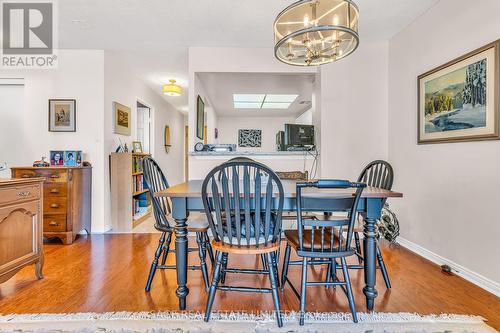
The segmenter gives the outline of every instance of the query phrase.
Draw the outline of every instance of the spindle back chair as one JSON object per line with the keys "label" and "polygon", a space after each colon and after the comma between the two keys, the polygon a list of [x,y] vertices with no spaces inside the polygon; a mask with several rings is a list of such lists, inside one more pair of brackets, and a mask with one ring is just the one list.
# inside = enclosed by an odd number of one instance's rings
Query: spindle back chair
{"label": "spindle back chair", "polygon": [[[155,220],[155,228],[162,232],[159,241],[146,283],[145,290],[149,292],[157,269],[175,269],[175,265],[166,266],[166,261],[169,253],[176,250],[170,248],[172,237],[174,231],[168,220],[172,213],[171,204],[169,198],[163,197],[157,197],[153,194],[162,190],[169,188],[168,182],[161,168],[153,158],[148,156],[142,159],[143,177],[144,183],[150,194]],[[200,259],[200,265],[192,265],[188,267],[191,269],[200,269],[204,278],[205,288],[208,292],[209,281],[208,280],[208,272],[205,259],[207,250],[213,264],[213,255],[209,240],[207,233],[208,229],[208,225],[207,221],[196,221],[198,222],[188,224],[188,232],[193,232],[196,234],[197,248],[188,248],[189,252],[198,251]],[[162,261],[159,263],[160,256],[162,256]]]}
{"label": "spindle back chair", "polygon": [[[346,263],[346,258],[355,254],[355,250],[351,246],[354,226],[357,214],[357,209],[362,192],[366,184],[334,179],[332,180],[320,180],[309,182],[296,183],[297,209],[298,225],[296,230],[286,230],[285,235],[287,242],[284,261],[282,281],[282,289],[287,282],[300,300],[300,325],[304,325],[304,320],[307,286],[341,286],[347,295],[354,322],[357,322],[357,318],[352,290]],[[342,281],[337,277],[335,268],[329,271],[334,281],[317,282],[307,282],[307,265],[328,264],[336,266],[336,259],[340,259],[343,272],[344,280]],[[339,212],[347,212],[347,216],[324,219],[312,219],[304,218],[304,212],[314,209],[316,200],[329,200],[332,204],[332,211]],[[302,258],[302,272],[301,293],[299,293],[287,277],[290,259],[291,247],[295,250],[298,256]],[[306,188],[327,189],[345,189],[352,188],[354,192],[352,198],[334,198],[322,196],[316,192],[302,192]]]}
{"label": "spindle back chair", "polygon": [[[281,228],[281,220],[284,201],[284,192],[282,184],[277,175],[268,167],[260,163],[246,159],[234,159],[216,167],[207,175],[202,185],[202,200],[210,227],[213,235],[212,247],[217,251],[214,272],[206,308],[205,321],[209,320],[216,290],[272,293],[277,315],[278,326],[282,327],[282,319],[278,294],[278,278],[276,262],[276,253],[279,249]],[[219,285],[221,278],[226,272],[231,273],[262,274],[268,274],[271,282],[271,288],[256,288]],[[267,269],[260,270],[254,269],[229,269],[223,264],[229,253],[236,255],[243,254],[265,254],[267,262]]]}

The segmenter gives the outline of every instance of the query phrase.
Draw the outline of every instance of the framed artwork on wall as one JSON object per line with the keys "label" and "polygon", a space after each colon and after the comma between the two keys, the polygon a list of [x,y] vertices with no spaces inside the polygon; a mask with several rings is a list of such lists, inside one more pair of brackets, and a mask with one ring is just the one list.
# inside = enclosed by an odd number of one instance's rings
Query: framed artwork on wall
{"label": "framed artwork on wall", "polygon": [[113,102],[114,129],[114,133],[129,136],[131,135],[131,109],[128,107],[117,102]]}
{"label": "framed artwork on wall", "polygon": [[262,135],[262,134],[261,130],[253,129],[239,129],[238,132],[238,146],[241,147],[261,147]]}
{"label": "framed artwork on wall", "polygon": [[76,99],[49,99],[48,128],[49,132],[76,132]]}
{"label": "framed artwork on wall", "polygon": [[418,144],[453,142],[496,139],[500,139],[499,96],[500,64],[500,41],[496,41],[449,62],[423,74],[418,77]]}
{"label": "framed artwork on wall", "polygon": [[204,138],[204,129],[205,125],[204,112],[205,105],[203,101],[199,95],[198,94],[197,103],[197,115],[196,119],[197,121],[196,132],[196,136],[201,140],[205,139]]}

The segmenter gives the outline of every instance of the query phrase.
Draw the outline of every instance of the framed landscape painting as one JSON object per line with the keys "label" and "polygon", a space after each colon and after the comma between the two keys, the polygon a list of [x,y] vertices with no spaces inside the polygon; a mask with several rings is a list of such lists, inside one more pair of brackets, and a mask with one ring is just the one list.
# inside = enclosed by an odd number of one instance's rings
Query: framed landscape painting
{"label": "framed landscape painting", "polygon": [[499,49],[500,41],[496,41],[419,76],[418,81],[418,144],[481,140],[500,139],[499,128],[499,87],[500,71],[499,64],[500,58]]}

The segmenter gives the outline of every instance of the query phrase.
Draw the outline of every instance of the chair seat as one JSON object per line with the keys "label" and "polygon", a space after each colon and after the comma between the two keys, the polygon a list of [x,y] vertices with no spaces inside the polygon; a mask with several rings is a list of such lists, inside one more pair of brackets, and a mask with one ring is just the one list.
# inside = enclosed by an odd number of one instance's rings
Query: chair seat
{"label": "chair seat", "polygon": [[[284,233],[288,243],[296,250],[300,247],[299,235],[297,230],[285,230]],[[312,234],[310,230],[305,230],[303,234],[304,246],[303,251],[311,250]],[[315,230],[314,235],[314,250],[321,250],[321,233],[319,230]],[[324,249],[329,249],[332,235],[331,231],[325,231],[324,242]],[[334,246],[337,245],[338,247],[338,238],[334,235]]]}
{"label": "chair seat", "polygon": [[242,254],[260,254],[274,252],[278,251],[280,247],[280,241],[273,243],[268,243],[268,245],[260,244],[259,246],[253,245],[232,245],[212,240],[212,248],[217,251],[225,253]]}
{"label": "chair seat", "polygon": [[[201,219],[191,219],[193,220],[188,219],[187,224],[187,231],[190,232],[207,232],[209,227],[208,220],[205,218]],[[167,218],[171,227],[170,228],[166,228],[157,224],[155,224],[155,228],[160,231],[163,232],[172,232],[173,228],[176,224],[175,220],[169,216]]]}

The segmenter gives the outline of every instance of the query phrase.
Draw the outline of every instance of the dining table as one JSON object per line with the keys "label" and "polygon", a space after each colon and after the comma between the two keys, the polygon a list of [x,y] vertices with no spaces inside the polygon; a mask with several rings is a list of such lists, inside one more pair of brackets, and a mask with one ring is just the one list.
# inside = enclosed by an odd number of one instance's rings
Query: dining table
{"label": "dining table", "polygon": [[[202,200],[202,186],[203,180],[190,180],[154,193],[155,197],[169,197],[172,203],[172,217],[175,221],[174,231],[175,235],[175,249],[177,284],[176,294],[179,300],[179,310],[186,310],[186,299],[189,293],[187,285],[188,262],[188,236],[187,227],[189,223],[188,217],[190,212],[205,212]],[[399,198],[404,195],[399,192],[373,187],[365,187],[358,205],[358,211],[363,215],[363,234],[364,276],[365,284],[363,291],[366,298],[366,306],[369,311],[373,311],[375,300],[377,296],[376,283],[376,263],[377,221],[380,217],[385,199],[390,198]],[[335,212],[339,198],[351,198],[354,194],[354,189],[317,189],[307,188],[302,194],[312,200],[308,205],[308,212]],[[296,180],[283,180],[284,198],[283,212],[295,212],[297,207],[296,194]],[[273,196],[279,195],[277,191]]]}

